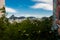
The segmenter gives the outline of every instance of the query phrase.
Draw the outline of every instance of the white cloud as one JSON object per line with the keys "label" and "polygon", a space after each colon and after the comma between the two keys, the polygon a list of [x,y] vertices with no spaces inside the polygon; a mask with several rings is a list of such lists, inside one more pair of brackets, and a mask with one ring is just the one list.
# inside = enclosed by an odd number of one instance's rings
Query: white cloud
{"label": "white cloud", "polygon": [[31,17],[42,18],[44,16],[45,17],[49,17],[49,14],[48,16],[46,15],[42,15],[34,14],[36,15],[30,14],[25,14],[25,17],[29,17],[33,16]]}
{"label": "white cloud", "polygon": [[48,4],[44,3],[46,4],[42,3],[37,3],[34,5],[30,7],[36,9],[37,9],[41,8],[45,10],[53,10],[53,6],[50,4]]}
{"label": "white cloud", "polygon": [[16,10],[8,7],[4,8],[6,9],[6,12],[12,13],[16,13]]}
{"label": "white cloud", "polygon": [[52,15],[45,15],[39,14],[41,15],[37,14],[14,14],[15,16],[20,17],[20,16],[31,17],[31,16],[34,17],[39,18],[46,17],[50,17]]}
{"label": "white cloud", "polygon": [[[32,8],[37,9],[43,8],[41,9],[48,10],[53,10],[53,0],[32,0],[37,2],[39,2],[34,5],[30,7]],[[41,4],[41,2],[42,2],[42,3]]]}
{"label": "white cloud", "polygon": [[53,2],[53,0],[32,0],[38,2],[43,2],[52,4]]}

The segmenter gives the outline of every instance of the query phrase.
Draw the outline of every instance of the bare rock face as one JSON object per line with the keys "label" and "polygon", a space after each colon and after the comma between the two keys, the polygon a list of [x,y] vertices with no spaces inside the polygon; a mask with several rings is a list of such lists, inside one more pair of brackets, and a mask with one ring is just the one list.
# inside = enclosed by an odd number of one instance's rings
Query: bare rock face
{"label": "bare rock face", "polygon": [[0,0],[0,8],[2,8],[5,4],[5,0]]}
{"label": "bare rock face", "polygon": [[0,0],[0,16],[1,18],[4,13],[2,12],[6,9],[2,8],[5,6],[5,0]]}
{"label": "bare rock face", "polygon": [[56,11],[56,24],[58,24],[58,34],[60,37],[60,0],[57,0],[57,4]]}
{"label": "bare rock face", "polygon": [[57,4],[60,4],[60,0],[57,0]]}
{"label": "bare rock face", "polygon": [[60,35],[60,28],[58,28],[58,35]]}
{"label": "bare rock face", "polygon": [[56,23],[60,25],[60,0],[57,0],[57,4],[56,11],[56,20],[57,18]]}

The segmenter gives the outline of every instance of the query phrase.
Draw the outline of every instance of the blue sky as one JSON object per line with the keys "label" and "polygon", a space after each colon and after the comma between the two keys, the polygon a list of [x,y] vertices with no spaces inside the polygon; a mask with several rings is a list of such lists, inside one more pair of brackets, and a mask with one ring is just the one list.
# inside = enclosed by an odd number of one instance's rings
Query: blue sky
{"label": "blue sky", "polygon": [[32,16],[39,17],[40,18],[46,16],[48,17],[52,15],[53,13],[53,11],[52,0],[48,1],[50,0],[7,0],[5,1],[6,9],[7,14],[8,12],[7,17],[9,17],[14,14],[16,16],[26,16],[24,17]]}

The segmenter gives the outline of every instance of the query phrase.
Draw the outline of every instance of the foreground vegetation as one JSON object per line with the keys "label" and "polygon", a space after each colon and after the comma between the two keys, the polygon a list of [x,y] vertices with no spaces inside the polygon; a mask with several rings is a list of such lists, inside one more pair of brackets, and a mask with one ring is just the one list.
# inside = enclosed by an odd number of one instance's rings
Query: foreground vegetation
{"label": "foreground vegetation", "polygon": [[13,24],[9,23],[7,18],[3,17],[1,18],[0,19],[0,40],[54,40],[54,36],[53,38],[54,35],[51,31],[52,21],[51,17],[47,18],[46,19],[42,21],[38,20],[32,20],[32,21],[28,19],[23,21],[20,23],[18,23],[14,22]]}
{"label": "foreground vegetation", "polygon": [[[26,19],[28,20],[25,20],[20,23],[18,23],[14,22],[13,24],[9,23],[8,19],[5,17],[5,16],[4,14],[2,18],[0,18],[0,40],[56,40],[55,35],[51,30],[52,24],[52,16],[48,18],[41,18],[45,20],[39,21],[41,20],[29,20],[29,18]],[[5,12],[5,8],[4,7],[0,9],[0,12],[2,9],[2,13],[7,13]],[[6,14],[6,15],[7,15],[8,14]]]}

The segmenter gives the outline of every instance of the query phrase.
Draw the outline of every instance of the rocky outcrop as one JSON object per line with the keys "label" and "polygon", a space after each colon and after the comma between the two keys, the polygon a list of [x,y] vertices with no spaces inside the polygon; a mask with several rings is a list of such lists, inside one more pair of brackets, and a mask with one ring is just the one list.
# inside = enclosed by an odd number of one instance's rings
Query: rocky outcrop
{"label": "rocky outcrop", "polygon": [[2,16],[5,12],[5,7],[3,7],[5,4],[5,0],[0,0],[0,17],[2,17]]}

